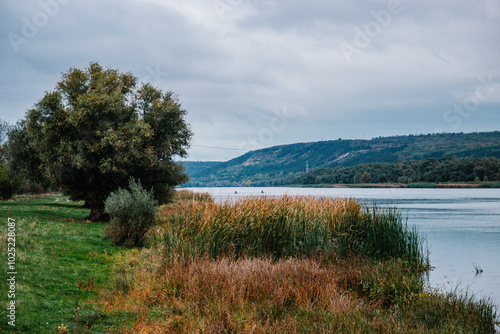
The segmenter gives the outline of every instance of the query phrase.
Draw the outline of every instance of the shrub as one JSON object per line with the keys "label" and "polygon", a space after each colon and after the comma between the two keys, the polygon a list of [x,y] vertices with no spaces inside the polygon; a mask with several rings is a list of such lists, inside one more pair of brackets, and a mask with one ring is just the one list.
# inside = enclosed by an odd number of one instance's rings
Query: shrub
{"label": "shrub", "polygon": [[128,247],[140,246],[143,244],[145,235],[148,230],[155,222],[156,207],[157,203],[154,199],[153,191],[148,191],[142,188],[141,183],[131,179],[129,183],[129,190],[120,188],[115,192],[111,193],[105,201],[105,210],[110,214],[111,218],[110,224],[105,230],[105,234],[111,241],[112,245],[124,245]]}
{"label": "shrub", "polygon": [[41,185],[32,183],[29,183],[20,189],[19,194],[26,194],[39,195],[45,193],[46,191]]}

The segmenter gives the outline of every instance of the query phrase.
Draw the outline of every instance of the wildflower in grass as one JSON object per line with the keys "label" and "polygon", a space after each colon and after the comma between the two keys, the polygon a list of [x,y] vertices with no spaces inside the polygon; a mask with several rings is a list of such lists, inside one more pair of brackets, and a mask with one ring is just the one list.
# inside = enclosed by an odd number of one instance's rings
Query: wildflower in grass
{"label": "wildflower in grass", "polygon": [[58,326],[58,332],[59,330],[58,334],[66,334],[68,333],[67,326],[64,326],[64,324],[61,324],[61,326]]}

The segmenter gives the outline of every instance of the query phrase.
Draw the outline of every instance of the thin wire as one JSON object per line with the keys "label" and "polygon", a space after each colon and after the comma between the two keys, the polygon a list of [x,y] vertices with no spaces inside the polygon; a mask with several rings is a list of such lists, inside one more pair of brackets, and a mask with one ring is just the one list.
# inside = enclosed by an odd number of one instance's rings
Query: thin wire
{"label": "thin wire", "polygon": [[248,152],[250,150],[234,148],[225,147],[209,146],[195,145],[191,145],[191,147],[208,148],[217,149],[232,150],[243,151]]}

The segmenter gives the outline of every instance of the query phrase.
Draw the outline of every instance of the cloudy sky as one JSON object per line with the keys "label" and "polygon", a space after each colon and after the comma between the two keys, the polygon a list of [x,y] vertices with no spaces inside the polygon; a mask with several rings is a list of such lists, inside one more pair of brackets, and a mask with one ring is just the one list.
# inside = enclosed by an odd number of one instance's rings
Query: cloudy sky
{"label": "cloudy sky", "polygon": [[52,90],[68,67],[85,67],[92,61],[134,74],[142,81],[152,83],[162,90],[175,91],[188,114],[187,119],[194,133],[189,160],[227,160],[254,149],[289,143],[343,138],[350,139],[406,134],[445,132],[466,132],[500,130],[500,0],[374,0],[370,1],[294,0],[123,0],[119,1],[45,0],[28,1],[1,0],[0,7],[0,117],[14,124],[48,91]]}

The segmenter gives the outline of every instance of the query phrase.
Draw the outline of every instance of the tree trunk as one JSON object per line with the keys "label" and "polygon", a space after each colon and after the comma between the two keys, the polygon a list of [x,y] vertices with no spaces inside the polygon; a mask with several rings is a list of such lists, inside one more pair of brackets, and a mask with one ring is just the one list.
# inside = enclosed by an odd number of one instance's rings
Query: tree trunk
{"label": "tree trunk", "polygon": [[92,208],[90,213],[88,217],[86,217],[86,220],[89,220],[93,222],[107,222],[111,219],[110,218],[109,214],[105,213],[103,208]]}

